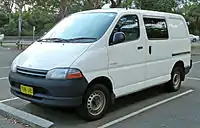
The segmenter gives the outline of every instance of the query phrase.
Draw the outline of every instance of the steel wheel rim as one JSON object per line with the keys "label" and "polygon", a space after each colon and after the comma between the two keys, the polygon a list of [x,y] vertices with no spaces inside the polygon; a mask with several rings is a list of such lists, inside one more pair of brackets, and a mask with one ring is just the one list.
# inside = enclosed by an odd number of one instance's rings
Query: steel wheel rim
{"label": "steel wheel rim", "polygon": [[106,98],[104,93],[102,91],[98,90],[96,91],[94,91],[89,97],[87,103],[87,107],[88,111],[91,115],[96,116],[100,114],[101,114],[105,107],[106,102]]}
{"label": "steel wheel rim", "polygon": [[178,88],[180,84],[181,80],[180,74],[179,73],[175,73],[173,77],[173,80],[174,88]]}

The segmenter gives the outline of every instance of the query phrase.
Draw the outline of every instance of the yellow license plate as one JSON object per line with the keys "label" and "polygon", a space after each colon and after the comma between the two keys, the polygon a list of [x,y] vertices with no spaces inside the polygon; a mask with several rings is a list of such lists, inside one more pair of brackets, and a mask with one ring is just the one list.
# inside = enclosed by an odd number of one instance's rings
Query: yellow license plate
{"label": "yellow license plate", "polygon": [[20,85],[20,92],[24,93],[25,94],[33,96],[34,95],[33,88],[31,87],[26,86],[22,85]]}

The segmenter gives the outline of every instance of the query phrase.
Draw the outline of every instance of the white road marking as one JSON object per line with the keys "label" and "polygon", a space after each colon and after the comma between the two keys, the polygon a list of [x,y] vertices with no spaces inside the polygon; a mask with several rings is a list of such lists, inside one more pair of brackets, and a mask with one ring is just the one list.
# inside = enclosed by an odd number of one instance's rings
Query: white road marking
{"label": "white road marking", "polygon": [[7,69],[11,67],[9,66],[2,66],[4,67],[0,67],[0,69]]}
{"label": "white road marking", "polygon": [[192,77],[187,77],[187,79],[193,80],[200,81],[200,78]]}
{"label": "white road marking", "polygon": [[4,77],[0,78],[0,80],[7,80],[9,78],[7,77]]}
{"label": "white road marking", "polygon": [[200,63],[200,61],[196,61],[198,62],[193,62],[193,64],[196,64]]}
{"label": "white road marking", "polygon": [[3,100],[0,101],[0,103],[11,101],[19,99],[17,96],[16,98],[12,98]]}
{"label": "white road marking", "polygon": [[129,118],[137,115],[148,110],[156,107],[163,104],[173,100],[181,97],[185,95],[193,92],[195,90],[189,90],[187,91],[177,95],[164,100],[148,106],[137,111],[129,114],[127,115],[112,121],[97,128],[106,128],[108,127],[116,124]]}

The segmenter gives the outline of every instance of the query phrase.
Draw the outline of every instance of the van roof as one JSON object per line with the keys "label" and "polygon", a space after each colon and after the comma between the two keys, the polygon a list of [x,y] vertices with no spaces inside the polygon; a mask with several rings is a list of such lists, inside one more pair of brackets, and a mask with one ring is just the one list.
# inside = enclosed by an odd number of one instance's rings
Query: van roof
{"label": "van roof", "polygon": [[162,16],[166,17],[166,16],[170,17],[183,18],[181,15],[177,14],[163,12],[155,11],[146,10],[134,9],[117,8],[116,8],[110,8],[106,9],[96,9],[87,11],[79,12],[80,13],[96,12],[114,12],[119,14],[122,13],[126,12],[130,12],[138,14],[148,15],[157,16]]}

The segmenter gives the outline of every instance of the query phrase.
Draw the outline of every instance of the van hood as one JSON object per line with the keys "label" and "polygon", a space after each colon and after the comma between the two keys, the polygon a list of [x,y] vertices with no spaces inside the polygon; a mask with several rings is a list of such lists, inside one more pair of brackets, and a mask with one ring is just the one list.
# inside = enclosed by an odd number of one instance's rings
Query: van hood
{"label": "van hood", "polygon": [[87,43],[64,43],[66,44],[60,43],[46,43],[35,42],[37,43],[33,43],[32,45],[19,55],[18,55],[14,61],[14,63],[18,66],[33,69],[49,70],[58,67],[70,67],[71,64],[80,56],[84,53],[91,44]]}

